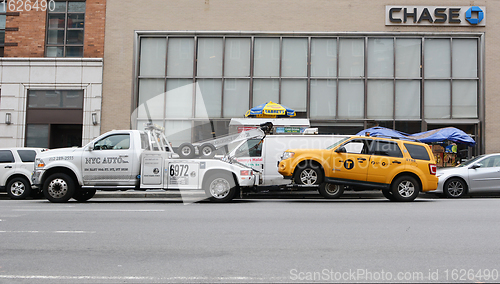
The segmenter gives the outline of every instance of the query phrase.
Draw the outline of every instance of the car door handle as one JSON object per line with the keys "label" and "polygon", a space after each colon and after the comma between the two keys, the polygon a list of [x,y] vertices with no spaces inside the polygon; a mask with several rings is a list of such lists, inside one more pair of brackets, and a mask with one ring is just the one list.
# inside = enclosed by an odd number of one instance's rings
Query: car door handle
{"label": "car door handle", "polygon": [[8,165],[8,166],[3,167],[5,168],[12,168],[12,166]]}
{"label": "car door handle", "polygon": [[397,164],[401,164],[401,162],[399,161],[392,161],[392,163]]}
{"label": "car door handle", "polygon": [[366,161],[366,158],[357,158],[358,161]]}
{"label": "car door handle", "polygon": [[128,157],[128,155],[119,155],[119,157]]}

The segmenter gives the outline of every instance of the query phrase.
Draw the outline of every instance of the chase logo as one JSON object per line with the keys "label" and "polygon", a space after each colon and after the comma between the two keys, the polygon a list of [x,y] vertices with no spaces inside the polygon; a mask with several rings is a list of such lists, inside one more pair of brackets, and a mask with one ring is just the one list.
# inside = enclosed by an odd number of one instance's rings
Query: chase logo
{"label": "chase logo", "polygon": [[[483,19],[484,17],[484,13],[482,9],[477,6],[472,6],[465,12],[466,19],[470,24],[475,25],[479,24]],[[473,18],[472,15],[473,12],[477,12],[477,18]]]}

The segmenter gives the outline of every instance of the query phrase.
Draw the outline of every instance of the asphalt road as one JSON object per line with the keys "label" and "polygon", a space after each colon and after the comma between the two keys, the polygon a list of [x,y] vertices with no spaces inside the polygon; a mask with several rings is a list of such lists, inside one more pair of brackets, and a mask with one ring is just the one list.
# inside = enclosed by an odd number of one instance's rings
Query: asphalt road
{"label": "asphalt road", "polygon": [[265,199],[249,198],[226,204],[215,204],[206,202],[184,205],[178,195],[120,196],[100,194],[85,203],[54,204],[42,199],[15,201],[0,194],[0,283],[153,283],[176,282],[458,282],[500,282],[500,248],[500,197],[470,198],[456,200],[420,197],[412,203],[393,203],[376,194],[352,195],[336,200],[327,200],[311,195],[297,195],[279,199]]}

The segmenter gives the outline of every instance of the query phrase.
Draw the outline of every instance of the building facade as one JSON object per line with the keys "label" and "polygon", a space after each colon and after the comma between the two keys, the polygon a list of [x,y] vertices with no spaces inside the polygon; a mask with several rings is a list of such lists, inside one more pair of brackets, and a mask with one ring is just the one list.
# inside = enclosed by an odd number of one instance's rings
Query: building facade
{"label": "building facade", "polygon": [[0,5],[0,78],[0,142],[3,147],[30,146],[53,148],[72,146],[80,146],[100,133],[100,126],[104,41],[104,33],[106,0],[70,1],[48,1],[6,1]]}
{"label": "building facade", "polygon": [[[297,111],[299,117],[309,118],[313,127],[318,127],[321,133],[354,134],[365,128],[378,125],[410,133],[414,133],[453,125],[473,136],[478,143],[473,154],[500,151],[498,137],[500,130],[496,109],[499,103],[494,90],[500,87],[494,78],[499,49],[495,15],[500,3],[477,1],[444,1],[428,6],[409,1],[388,2],[384,1],[231,1],[225,0],[159,1],[144,1],[139,5],[132,1],[107,0],[107,22],[105,36],[103,109],[102,130],[118,128],[139,128],[149,119],[164,126],[175,146],[186,141],[196,141],[227,132],[229,120],[234,117],[242,117],[249,108],[270,101],[280,103]],[[127,21],[119,21],[127,14]]]}

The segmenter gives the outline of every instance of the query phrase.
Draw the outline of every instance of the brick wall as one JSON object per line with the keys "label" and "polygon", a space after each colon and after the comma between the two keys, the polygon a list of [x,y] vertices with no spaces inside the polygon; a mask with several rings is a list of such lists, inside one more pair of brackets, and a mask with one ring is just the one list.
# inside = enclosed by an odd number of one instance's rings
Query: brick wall
{"label": "brick wall", "polygon": [[[46,26],[46,12],[42,11],[30,10],[32,11],[13,12],[7,11],[4,57],[44,57]],[[102,58],[104,50],[104,35],[106,4],[106,0],[86,0],[85,28],[84,43],[84,57],[95,57]]]}
{"label": "brick wall", "polygon": [[86,3],[85,28],[84,43],[84,57],[95,57],[102,58],[104,55],[104,32],[105,24],[106,4],[106,0],[87,0]]}

